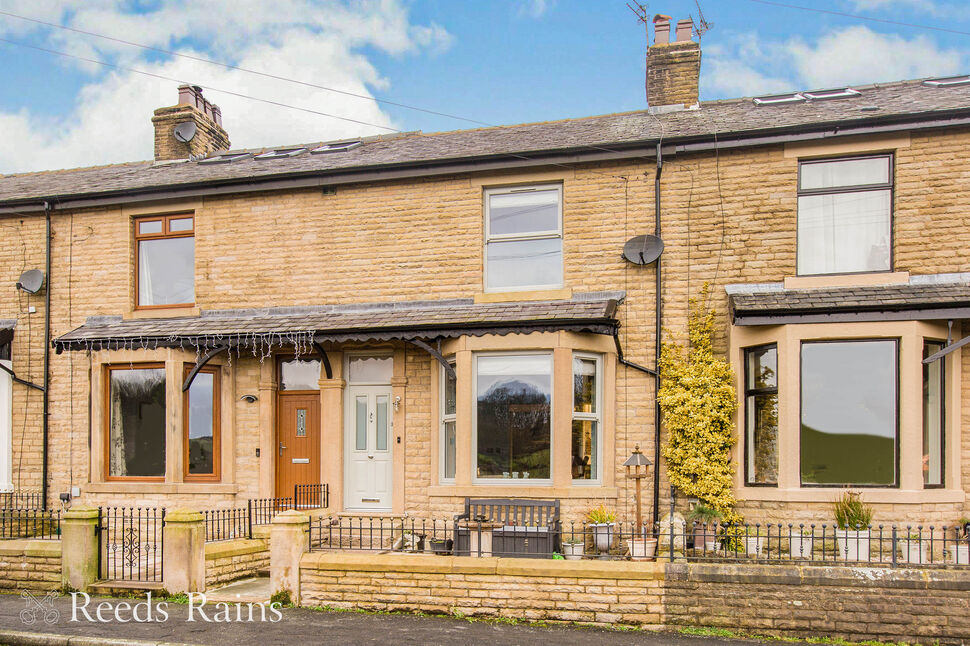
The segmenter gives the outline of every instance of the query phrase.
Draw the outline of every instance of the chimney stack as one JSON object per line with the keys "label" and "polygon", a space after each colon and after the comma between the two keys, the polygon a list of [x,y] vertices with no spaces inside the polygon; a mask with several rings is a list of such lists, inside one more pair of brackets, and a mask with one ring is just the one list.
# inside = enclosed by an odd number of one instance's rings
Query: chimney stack
{"label": "chimney stack", "polygon": [[[197,86],[183,85],[178,88],[178,105],[156,109],[152,120],[155,132],[154,145],[154,161],[174,160],[205,156],[215,151],[229,149],[230,143],[227,132],[223,129],[220,109],[203,97],[202,89]],[[192,129],[189,123],[194,123],[194,134],[186,136]],[[176,128],[180,126],[181,139],[176,136]]]}
{"label": "chimney stack", "polygon": [[675,40],[671,42],[671,17],[658,14],[653,18],[655,39],[653,45],[648,48],[646,64],[646,96],[648,106],[652,107],[681,105],[690,106],[697,104],[699,97],[699,77],[701,57],[700,45],[692,40],[693,24],[691,20],[681,20],[677,22],[674,36]]}

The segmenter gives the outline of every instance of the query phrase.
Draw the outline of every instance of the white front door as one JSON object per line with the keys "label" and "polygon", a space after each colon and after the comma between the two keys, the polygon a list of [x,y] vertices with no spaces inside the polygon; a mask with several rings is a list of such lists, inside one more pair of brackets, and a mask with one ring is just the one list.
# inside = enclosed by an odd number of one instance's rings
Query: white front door
{"label": "white front door", "polygon": [[392,399],[390,386],[362,386],[350,385],[347,389],[345,428],[345,466],[344,507],[349,510],[390,511],[392,504]]}

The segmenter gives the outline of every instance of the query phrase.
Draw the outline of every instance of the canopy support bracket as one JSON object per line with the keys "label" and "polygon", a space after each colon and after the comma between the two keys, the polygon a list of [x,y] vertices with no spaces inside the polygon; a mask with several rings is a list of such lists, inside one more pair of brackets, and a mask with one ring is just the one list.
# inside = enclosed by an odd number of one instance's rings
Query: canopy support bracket
{"label": "canopy support bracket", "polygon": [[409,342],[419,347],[427,352],[440,363],[448,375],[457,381],[457,375],[454,368],[444,357],[439,351],[421,339],[409,339]]}
{"label": "canopy support bracket", "polygon": [[32,382],[17,377],[14,371],[1,362],[0,363],[0,369],[9,374],[14,382],[36,389],[44,393],[45,388]]}
{"label": "canopy support bracket", "polygon": [[194,379],[201,369],[215,356],[229,349],[229,345],[221,345],[210,351],[199,359],[186,378],[182,387],[182,392],[186,392],[190,387]]}
{"label": "canopy support bracket", "polygon": [[326,352],[323,348],[318,342],[314,341],[313,344],[315,348],[320,356],[325,370],[326,378],[331,380],[333,377],[332,367]]}

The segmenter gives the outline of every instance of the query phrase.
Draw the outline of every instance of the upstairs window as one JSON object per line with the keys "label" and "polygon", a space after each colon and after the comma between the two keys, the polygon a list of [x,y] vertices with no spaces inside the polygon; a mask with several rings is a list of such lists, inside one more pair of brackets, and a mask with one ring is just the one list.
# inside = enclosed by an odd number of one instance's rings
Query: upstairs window
{"label": "upstairs window", "polygon": [[562,187],[558,185],[493,189],[486,189],[485,196],[485,291],[505,291],[558,288],[563,286],[562,229]]}
{"label": "upstairs window", "polygon": [[194,302],[194,279],[195,275],[194,252],[194,218],[191,213],[135,219],[135,228],[137,280],[136,285],[136,303],[139,308],[174,306],[191,306]]}
{"label": "upstairs window", "polygon": [[835,274],[887,271],[892,270],[892,204],[893,198],[892,154],[834,160],[800,161],[798,192],[798,232],[797,267],[799,275]]}

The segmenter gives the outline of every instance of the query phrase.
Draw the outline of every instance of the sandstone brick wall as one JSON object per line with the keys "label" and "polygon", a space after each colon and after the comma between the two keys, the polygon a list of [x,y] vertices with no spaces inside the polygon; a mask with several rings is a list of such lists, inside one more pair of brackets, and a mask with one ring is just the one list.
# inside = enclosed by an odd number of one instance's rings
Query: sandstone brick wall
{"label": "sandstone brick wall", "polygon": [[666,571],[664,604],[665,622],[671,626],[714,626],[773,636],[806,638],[824,636],[855,641],[872,640],[928,644],[964,644],[970,636],[970,573],[966,570],[917,570],[804,566],[770,566],[715,564],[671,564]]}
{"label": "sandstone brick wall", "polygon": [[237,539],[229,541],[206,543],[205,548],[205,581],[206,589],[211,589],[238,579],[256,576],[259,571],[266,570],[270,567],[270,555],[268,539]]}
{"label": "sandstone brick wall", "polygon": [[61,541],[23,539],[25,540],[0,540],[0,590],[15,592],[26,589],[27,590],[44,592],[61,588]]}
{"label": "sandstone brick wall", "polygon": [[416,611],[462,615],[470,617],[505,617],[530,620],[572,621],[603,625],[619,624],[658,628],[661,621],[663,564],[649,563],[548,561],[535,559],[509,559],[438,556],[310,553],[304,556],[301,565],[301,596],[303,605],[390,611]]}
{"label": "sandstone brick wall", "polygon": [[[196,215],[196,306],[203,309],[288,306],[470,297],[482,291],[482,194],[479,180],[491,185],[529,180],[525,177],[458,175],[339,186],[333,196],[311,189],[207,198],[190,204],[160,205],[159,211],[187,208]],[[683,334],[688,298],[710,282],[710,304],[719,311],[718,351],[727,351],[726,284],[778,281],[795,274],[797,161],[778,146],[668,156],[662,182],[664,327],[674,336]],[[631,266],[619,254],[629,237],[654,230],[653,159],[547,168],[537,182],[558,176],[564,185],[564,284],[576,292],[623,289],[628,297],[619,310],[622,349],[630,360],[649,367],[654,362],[654,268]],[[970,197],[963,160],[970,138],[967,128],[913,134],[910,146],[896,151],[895,269],[920,274],[968,270],[963,251],[970,246]],[[132,315],[132,215],[121,207],[54,213],[52,289],[53,335],[63,334],[93,315]],[[89,478],[88,436],[104,429],[89,427],[91,357],[82,351],[52,356],[50,468],[51,499],[74,483],[83,489]],[[653,457],[653,379],[623,366],[617,371],[616,416],[613,464],[618,495],[604,501],[599,494],[563,500],[565,519],[577,518],[587,506],[604,502],[632,518],[634,497],[621,465],[636,444]],[[430,371],[437,367],[418,350],[408,348],[407,437],[405,508],[413,515],[456,512],[460,497],[437,499],[428,496],[430,443],[437,441],[437,412],[431,410]],[[236,399],[235,492],[138,494],[138,501],[205,507],[239,504],[248,497],[274,494],[259,488],[259,476],[272,456],[254,457],[261,421],[255,408]],[[41,381],[43,295],[28,297],[11,289],[0,292],[0,318],[18,318],[12,361],[19,375]],[[14,389],[14,480],[17,487],[39,489],[41,469],[40,394],[16,385]],[[42,216],[0,217],[4,243],[0,248],[0,284],[13,285],[22,269],[44,266]],[[918,520],[953,523],[967,503],[958,502],[876,506],[882,522]],[[827,518],[825,504],[744,503],[740,510],[752,520]],[[262,364],[253,357],[233,361],[238,394],[258,390]],[[970,434],[964,433],[961,446],[964,489],[970,486]],[[90,496],[93,503],[131,503],[131,495],[106,493]],[[970,403],[970,358],[963,358],[964,402]],[[661,509],[667,505],[666,477],[661,477]],[[963,416],[970,423],[970,406],[964,405]]]}

